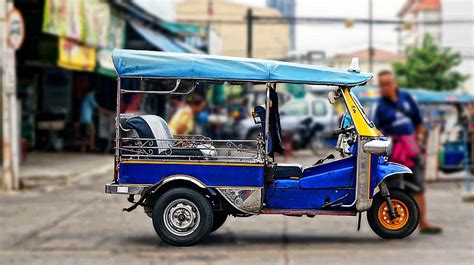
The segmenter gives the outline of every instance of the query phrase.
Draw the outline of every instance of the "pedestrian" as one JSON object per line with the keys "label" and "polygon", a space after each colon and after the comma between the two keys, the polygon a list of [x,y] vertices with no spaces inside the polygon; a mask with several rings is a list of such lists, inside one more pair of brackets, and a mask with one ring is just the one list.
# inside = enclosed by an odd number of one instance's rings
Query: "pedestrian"
{"label": "pedestrian", "polygon": [[183,97],[178,95],[174,95],[170,97],[168,107],[166,111],[166,118],[171,119],[178,109],[182,108],[185,104]]}
{"label": "pedestrian", "polygon": [[98,104],[95,98],[95,89],[90,87],[83,99],[81,104],[80,123],[81,145],[81,152],[91,151],[95,151],[95,128],[93,120],[93,114],[95,109],[104,114],[108,116],[114,114],[112,112],[98,105]]}
{"label": "pedestrian", "polygon": [[393,142],[393,151],[389,159],[391,161],[403,164],[412,170],[413,174],[403,176],[393,179],[389,179],[389,186],[394,186],[404,188],[410,192],[416,200],[420,210],[420,232],[426,234],[439,234],[443,229],[430,223],[427,216],[427,211],[425,195],[425,181],[422,155],[422,151],[420,147],[424,146],[425,134],[425,129],[421,112],[416,102],[409,93],[399,90],[397,84],[394,74],[391,71],[385,70],[378,73],[378,80],[381,96],[377,103],[373,106],[371,113],[375,125],[382,131],[384,135],[391,137]]}
{"label": "pedestrian", "polygon": [[177,134],[189,134],[195,130],[195,119],[199,113],[203,111],[206,105],[206,103],[202,96],[194,94],[188,98],[183,106],[175,112],[169,122],[169,127],[172,133]]}

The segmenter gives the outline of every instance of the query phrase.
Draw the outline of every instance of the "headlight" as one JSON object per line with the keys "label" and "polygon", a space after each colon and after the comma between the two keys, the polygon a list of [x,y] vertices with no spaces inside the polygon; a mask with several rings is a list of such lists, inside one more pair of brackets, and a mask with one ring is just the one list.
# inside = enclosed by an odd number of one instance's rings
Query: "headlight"
{"label": "headlight", "polygon": [[364,151],[372,154],[381,155],[389,155],[389,152],[391,152],[391,141],[383,140],[373,140],[364,144],[363,149]]}

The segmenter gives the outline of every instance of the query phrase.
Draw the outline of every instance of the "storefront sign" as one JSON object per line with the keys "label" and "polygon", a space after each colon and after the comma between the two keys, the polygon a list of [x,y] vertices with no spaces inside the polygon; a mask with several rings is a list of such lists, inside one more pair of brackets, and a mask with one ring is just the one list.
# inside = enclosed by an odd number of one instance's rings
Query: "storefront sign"
{"label": "storefront sign", "polygon": [[22,46],[25,36],[25,25],[24,20],[19,10],[15,8],[13,8],[8,12],[7,17],[7,25],[6,23],[7,29],[7,42],[10,48],[17,50],[18,49]]}
{"label": "storefront sign", "polygon": [[59,38],[59,59],[58,64],[59,66],[67,69],[83,71],[94,71],[96,64],[96,49],[92,47],[88,46],[81,45],[74,41],[62,38]]}

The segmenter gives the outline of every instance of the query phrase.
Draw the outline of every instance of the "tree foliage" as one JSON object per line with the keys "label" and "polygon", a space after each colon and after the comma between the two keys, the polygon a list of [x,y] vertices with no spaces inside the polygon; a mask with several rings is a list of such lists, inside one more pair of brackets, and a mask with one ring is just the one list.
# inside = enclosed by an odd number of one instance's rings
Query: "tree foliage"
{"label": "tree foliage", "polygon": [[437,91],[444,90],[453,90],[459,87],[468,77],[452,69],[461,63],[461,57],[459,53],[451,51],[449,48],[442,48],[438,47],[430,35],[425,35],[421,47],[408,47],[406,50],[406,62],[394,63],[394,69],[397,76],[400,86],[411,88],[424,88]]}

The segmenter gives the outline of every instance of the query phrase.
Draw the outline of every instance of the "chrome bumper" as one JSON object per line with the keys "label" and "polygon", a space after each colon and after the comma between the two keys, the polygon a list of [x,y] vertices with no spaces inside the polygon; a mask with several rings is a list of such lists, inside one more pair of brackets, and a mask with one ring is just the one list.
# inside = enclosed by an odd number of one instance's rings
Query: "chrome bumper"
{"label": "chrome bumper", "polygon": [[105,185],[105,193],[114,194],[127,194],[140,195],[151,185],[145,184],[123,184],[109,183]]}

